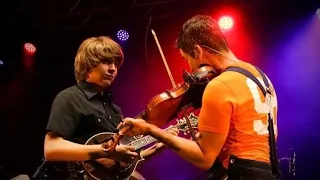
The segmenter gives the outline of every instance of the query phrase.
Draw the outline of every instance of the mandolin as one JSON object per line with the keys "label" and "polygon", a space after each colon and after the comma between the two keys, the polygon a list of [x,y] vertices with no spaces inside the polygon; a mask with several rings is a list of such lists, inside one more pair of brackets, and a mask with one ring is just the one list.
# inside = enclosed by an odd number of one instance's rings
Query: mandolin
{"label": "mandolin", "polygon": [[[86,174],[90,180],[128,180],[136,168],[139,163],[145,159],[141,155],[136,157],[128,164],[124,167],[117,163],[111,167],[107,167],[95,161],[89,160],[91,161],[86,161],[80,162]],[[125,137],[120,140],[120,144],[126,145],[130,145],[134,147],[136,151],[140,153],[142,149],[153,143],[157,141],[157,139],[153,137],[148,135],[137,139],[130,137]],[[89,145],[100,144],[109,140],[115,133],[108,132],[104,132],[95,135],[88,139],[85,145]],[[190,131],[187,122],[186,117],[181,119],[176,119],[177,123],[172,126],[176,128],[180,131],[185,133]],[[192,113],[187,117],[189,120],[192,128],[197,128],[198,122],[198,117]],[[171,127],[164,129],[165,131],[173,127]]]}

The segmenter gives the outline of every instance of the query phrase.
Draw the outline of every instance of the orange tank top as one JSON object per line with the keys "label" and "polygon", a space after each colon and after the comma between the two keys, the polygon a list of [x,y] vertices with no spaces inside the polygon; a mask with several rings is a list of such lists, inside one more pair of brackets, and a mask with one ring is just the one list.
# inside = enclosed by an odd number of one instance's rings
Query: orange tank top
{"label": "orange tank top", "polygon": [[[228,96],[223,95],[222,98],[215,99],[215,101],[225,101],[224,97],[233,97],[228,101],[234,106],[231,116],[229,127],[229,132],[225,143],[218,158],[223,162],[224,167],[228,168],[228,161],[231,154],[239,158],[241,158],[269,163],[268,124],[267,114],[268,112],[268,107],[266,103],[264,95],[256,83],[249,78],[237,72],[227,71],[215,78],[214,81],[220,81],[222,84],[215,88],[227,88],[230,90],[220,91],[223,93],[229,93]],[[243,62],[239,62],[235,65],[247,70],[257,77],[261,84],[265,87],[263,80],[258,71],[251,64]],[[271,102],[273,109],[271,115],[273,118],[276,139],[278,134],[277,127],[277,99],[276,94],[274,91]],[[199,119],[199,130],[210,130],[209,126],[215,126],[215,122],[206,120],[203,121],[201,117]],[[211,116],[210,113],[205,113],[200,116]],[[213,132],[218,128],[216,126],[215,128],[211,128]],[[219,113],[223,120],[223,113]],[[270,79],[268,78],[271,87],[272,85]],[[210,119],[208,118],[202,118],[205,119]]]}

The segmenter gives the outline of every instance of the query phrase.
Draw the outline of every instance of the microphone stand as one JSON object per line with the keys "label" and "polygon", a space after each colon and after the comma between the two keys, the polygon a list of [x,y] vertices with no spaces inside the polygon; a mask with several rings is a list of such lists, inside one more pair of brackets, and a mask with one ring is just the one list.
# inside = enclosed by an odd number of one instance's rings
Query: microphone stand
{"label": "microphone stand", "polygon": [[31,179],[34,180],[38,179],[40,174],[41,173],[42,173],[44,167],[47,161],[43,158],[42,157],[42,161],[43,161],[40,166],[39,165],[36,171],[33,175]]}
{"label": "microphone stand", "polygon": [[[295,176],[296,174],[296,153],[294,149],[293,148],[289,148],[291,149],[287,150],[286,156],[282,158],[279,159],[279,162],[283,162],[284,161],[288,162],[288,175],[291,176]],[[291,150],[292,152],[292,157],[287,157],[290,155],[288,155]]]}

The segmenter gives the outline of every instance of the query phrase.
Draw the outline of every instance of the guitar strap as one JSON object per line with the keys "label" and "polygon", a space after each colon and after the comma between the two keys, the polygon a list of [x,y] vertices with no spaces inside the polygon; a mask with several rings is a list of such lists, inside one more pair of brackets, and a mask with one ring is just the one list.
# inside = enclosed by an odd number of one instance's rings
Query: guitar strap
{"label": "guitar strap", "polygon": [[268,127],[269,135],[268,139],[269,141],[270,153],[271,171],[274,176],[278,179],[280,179],[282,175],[280,170],[276,144],[274,130],[273,124],[273,120],[270,113],[271,109],[271,98],[273,89],[272,88],[269,83],[265,74],[257,67],[255,67],[263,79],[264,85],[265,83],[266,88],[262,85],[258,79],[250,72],[244,69],[239,67],[232,66],[225,69],[224,72],[228,71],[232,71],[240,73],[249,78],[257,84],[263,93],[265,98],[269,105],[268,122]]}

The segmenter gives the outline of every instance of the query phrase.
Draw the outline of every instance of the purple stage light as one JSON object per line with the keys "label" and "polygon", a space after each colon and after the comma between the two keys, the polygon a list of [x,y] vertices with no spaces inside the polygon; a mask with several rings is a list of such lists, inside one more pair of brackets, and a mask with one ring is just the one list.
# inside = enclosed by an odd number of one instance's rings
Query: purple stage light
{"label": "purple stage light", "polygon": [[117,33],[117,38],[121,41],[127,41],[129,38],[129,33],[127,31],[123,30],[119,30]]}

